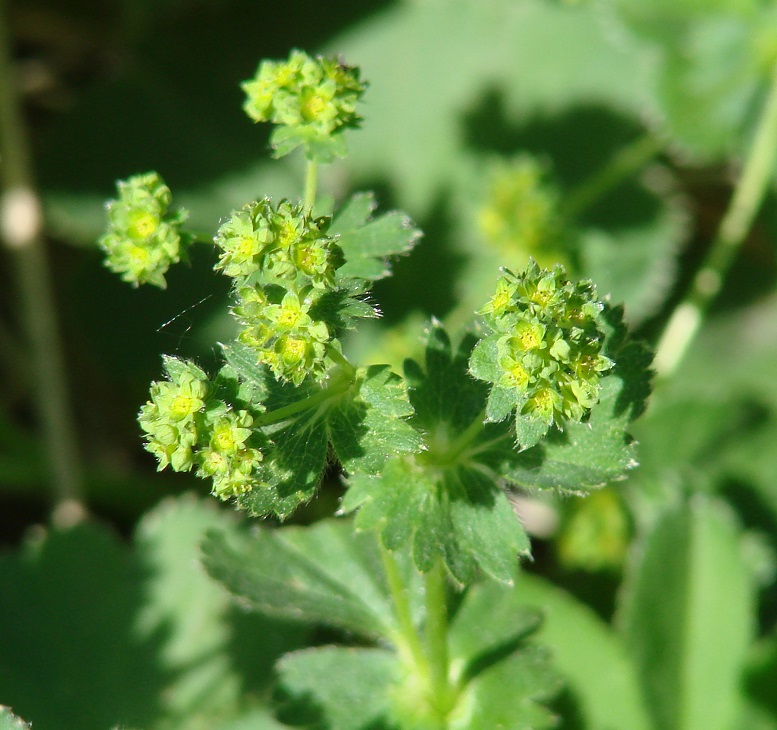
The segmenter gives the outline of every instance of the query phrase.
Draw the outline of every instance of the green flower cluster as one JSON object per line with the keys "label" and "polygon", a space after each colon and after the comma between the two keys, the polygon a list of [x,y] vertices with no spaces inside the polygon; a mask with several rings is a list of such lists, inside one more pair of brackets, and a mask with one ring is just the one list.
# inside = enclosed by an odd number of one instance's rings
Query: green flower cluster
{"label": "green flower cluster", "polygon": [[269,198],[247,205],[222,224],[214,239],[221,252],[217,268],[235,279],[236,304],[231,311],[242,327],[238,339],[256,352],[258,361],[269,366],[277,378],[299,385],[309,374],[320,379],[324,377],[327,346],[333,339],[333,326],[316,313],[322,310],[321,300],[331,294],[336,269],[343,263],[342,254],[334,239],[326,235],[330,220],[326,218],[313,218],[302,204],[294,205],[284,200],[275,208]]}
{"label": "green flower cluster", "polygon": [[478,223],[487,240],[499,249],[502,256],[519,256],[522,267],[530,256],[546,267],[566,260],[566,236],[559,212],[559,192],[547,181],[545,168],[535,159],[529,156],[522,156],[510,161],[498,160],[489,171],[485,200],[479,211]]}
{"label": "green flower cluster", "polygon": [[138,420],[146,436],[146,449],[158,459],[160,471],[169,465],[175,471],[190,471],[197,466],[197,476],[214,479],[212,493],[224,500],[247,493],[262,482],[259,471],[264,457],[256,445],[266,445],[266,439],[253,425],[253,418],[247,410],[232,410],[222,401],[211,396],[211,386],[205,373],[192,363],[167,357],[165,365],[169,380],[151,383],[150,400],[141,407]]}
{"label": "green flower cluster", "polygon": [[247,98],[243,107],[250,118],[257,122],[270,122],[279,125],[273,133],[272,142],[279,157],[302,145],[308,158],[327,162],[337,156],[344,156],[345,150],[340,134],[346,128],[357,127],[361,119],[356,113],[356,105],[367,86],[359,80],[359,70],[345,65],[337,59],[312,58],[303,52],[294,49],[286,61],[265,61],[261,63],[254,78],[241,84]]}
{"label": "green flower cluster", "polygon": [[143,283],[149,283],[162,288],[166,287],[165,274],[171,265],[181,260],[185,253],[186,242],[179,229],[188,216],[188,212],[182,209],[170,213],[171,192],[158,174],[153,172],[132,177],[117,184],[119,197],[107,204],[109,225],[107,232],[97,241],[107,255],[105,264],[123,279],[136,286]]}
{"label": "green flower cluster", "polygon": [[542,269],[531,259],[525,271],[517,275],[508,271],[498,280],[495,294],[480,312],[495,334],[499,377],[495,384],[514,393],[520,414],[549,426],[553,424],[562,429],[566,423],[577,423],[584,419],[599,399],[601,378],[615,363],[602,353],[605,336],[599,319],[604,305],[597,299],[595,287],[590,281],[569,282],[564,269],[560,264],[549,270]]}

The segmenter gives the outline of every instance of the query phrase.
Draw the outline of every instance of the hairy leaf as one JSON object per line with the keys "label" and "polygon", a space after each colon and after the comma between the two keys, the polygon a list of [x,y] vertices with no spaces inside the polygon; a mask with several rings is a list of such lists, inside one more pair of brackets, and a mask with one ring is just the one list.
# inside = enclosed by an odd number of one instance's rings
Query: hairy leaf
{"label": "hairy leaf", "polygon": [[343,250],[346,262],[337,272],[339,282],[354,278],[372,281],[386,277],[391,273],[387,260],[391,256],[407,253],[413,248],[421,234],[406,215],[396,211],[383,214],[374,219],[372,215],[377,205],[371,193],[361,193],[352,197],[335,216],[329,233],[339,236],[338,243]]}

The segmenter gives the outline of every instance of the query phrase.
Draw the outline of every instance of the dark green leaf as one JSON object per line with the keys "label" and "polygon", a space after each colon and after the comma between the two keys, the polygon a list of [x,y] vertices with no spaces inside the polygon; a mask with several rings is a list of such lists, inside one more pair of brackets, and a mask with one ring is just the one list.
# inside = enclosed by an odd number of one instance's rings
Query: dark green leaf
{"label": "dark green leaf", "polygon": [[388,458],[405,453],[417,452],[421,445],[421,438],[407,420],[413,413],[402,378],[391,372],[390,367],[377,365],[359,369],[356,376],[357,387],[327,412],[329,434],[335,453],[346,471],[363,471],[374,474],[380,471]]}
{"label": "dark green leaf", "polygon": [[338,243],[343,251],[346,262],[338,271],[338,278],[343,281],[353,278],[371,280],[382,279],[390,274],[390,269],[387,261],[388,257],[406,253],[411,250],[421,235],[407,216],[396,211],[380,215],[376,218],[371,217],[376,205],[372,193],[362,193],[354,196],[335,217],[329,232],[339,236]]}
{"label": "dark green leaf", "polygon": [[[353,534],[351,522],[342,520],[323,522],[304,528],[289,527],[277,530],[263,529],[252,537],[232,538],[220,533],[210,533],[203,546],[205,566],[210,574],[254,609],[270,615],[342,628],[372,637],[393,635],[393,615],[386,588],[382,581],[382,569],[374,537],[368,534]],[[405,565],[406,579],[411,580],[409,571]]]}
{"label": "dark green leaf", "polygon": [[[410,539],[415,563],[421,571],[429,571],[441,555],[454,575],[462,583],[471,582],[477,567],[503,582],[512,579],[519,555],[528,554],[528,539],[507,498],[498,485],[496,472],[484,470],[480,454],[487,453],[497,427],[483,426],[486,385],[469,377],[467,362],[475,338],[467,337],[454,354],[448,334],[435,322],[428,329],[425,369],[412,361],[405,364],[410,400],[416,411],[411,421],[425,436],[425,451],[416,456],[389,461],[380,477],[356,475],[349,480],[349,490],[342,505],[345,511],[359,509],[355,524],[362,529],[377,527],[386,546],[394,550]],[[496,440],[502,439],[503,428]]]}
{"label": "dark green leaf", "polygon": [[282,690],[289,694],[297,706],[288,708],[284,714],[290,714],[290,718],[300,719],[299,713],[309,721],[314,720],[313,727],[334,730],[346,730],[387,729],[386,718],[391,712],[392,692],[402,673],[396,654],[382,649],[347,649],[335,647],[327,647],[288,654],[278,665]]}
{"label": "dark green leaf", "polygon": [[622,618],[624,637],[639,670],[655,726],[669,730],[722,730],[732,727],[738,708],[739,685],[752,630],[751,620],[754,598],[748,565],[743,553],[738,529],[722,505],[700,499],[696,499],[663,515],[647,539],[637,560],[625,600]]}

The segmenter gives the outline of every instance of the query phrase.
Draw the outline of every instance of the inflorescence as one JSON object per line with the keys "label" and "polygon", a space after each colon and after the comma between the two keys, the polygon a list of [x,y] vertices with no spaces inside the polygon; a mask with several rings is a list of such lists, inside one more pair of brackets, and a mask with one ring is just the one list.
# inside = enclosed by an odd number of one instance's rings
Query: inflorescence
{"label": "inflorescence", "polygon": [[585,419],[599,399],[601,377],[615,365],[603,352],[605,338],[600,319],[604,304],[597,299],[595,286],[589,281],[569,282],[564,269],[560,264],[549,270],[541,269],[532,259],[523,273],[517,274],[508,271],[498,280],[495,294],[480,312],[495,335],[499,377],[494,384],[512,392],[519,414],[548,425],[554,424],[561,429],[568,423],[577,423]]}
{"label": "inflorescence", "polygon": [[107,232],[99,239],[99,244],[106,253],[106,265],[124,280],[135,285],[150,283],[163,289],[166,285],[165,274],[171,265],[180,261],[185,255],[185,247],[188,241],[179,229],[188,216],[187,211],[180,209],[174,212],[169,211],[171,196],[170,190],[158,174],[152,172],[135,176],[118,183],[118,199],[110,201],[107,205],[109,225]]}

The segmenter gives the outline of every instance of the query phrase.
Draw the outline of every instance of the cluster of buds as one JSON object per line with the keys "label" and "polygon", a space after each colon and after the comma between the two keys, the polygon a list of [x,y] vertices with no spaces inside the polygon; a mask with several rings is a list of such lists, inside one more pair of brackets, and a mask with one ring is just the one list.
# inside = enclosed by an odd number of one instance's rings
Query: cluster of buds
{"label": "cluster of buds", "polygon": [[251,204],[236,212],[219,228],[215,241],[221,252],[218,268],[236,280],[235,291],[237,303],[232,312],[241,325],[239,340],[253,349],[259,362],[269,366],[277,378],[299,384],[309,375],[319,378],[324,376],[327,346],[332,340],[334,327],[315,313],[322,310],[321,301],[333,288],[335,270],[344,260],[334,239],[325,235],[330,219],[311,217],[302,204],[294,205],[284,200],[275,208],[268,198]]}
{"label": "cluster of buds", "polygon": [[166,283],[164,275],[172,264],[178,262],[184,254],[185,241],[180,231],[181,224],[186,220],[188,213],[182,209],[170,213],[171,192],[157,173],[134,176],[117,184],[119,199],[110,201],[107,205],[109,225],[107,231],[99,240],[99,244],[106,253],[106,265],[123,279],[136,286],[143,283],[149,283],[164,289]]}
{"label": "cluster of buds", "polygon": [[566,256],[565,234],[559,211],[559,192],[546,179],[547,175],[543,165],[531,156],[522,156],[512,160],[495,162],[489,172],[485,201],[479,211],[478,221],[485,238],[500,250],[500,254],[509,256],[515,254],[521,257],[521,266],[530,257],[546,266],[563,261]]}
{"label": "cluster of buds", "polygon": [[211,386],[205,373],[192,363],[167,357],[166,368],[169,380],[151,383],[150,400],[141,407],[138,421],[146,435],[146,447],[159,461],[159,470],[169,466],[177,472],[189,471],[196,467],[198,476],[213,479],[213,493],[224,500],[247,493],[262,482],[258,471],[263,460],[262,452],[253,445],[265,439],[253,426],[253,417],[245,410],[232,411],[223,401],[210,397]]}
{"label": "cluster of buds", "polygon": [[265,61],[261,63],[254,78],[241,84],[246,96],[244,111],[256,122],[271,122],[277,126],[272,138],[277,156],[282,156],[303,145],[307,158],[326,162],[337,156],[343,156],[345,152],[340,133],[346,128],[359,126],[360,118],[356,113],[356,105],[367,86],[359,80],[359,70],[345,65],[338,59],[312,58],[303,52],[294,50],[286,61]]}
{"label": "cluster of buds", "polygon": [[601,377],[615,365],[603,352],[605,336],[601,326],[602,303],[597,299],[595,287],[590,281],[571,282],[567,280],[564,268],[558,264],[550,270],[542,270],[532,259],[525,271],[517,275],[507,271],[498,281],[495,294],[481,311],[495,335],[499,377],[494,384],[512,391],[520,414],[548,426],[554,424],[561,429],[568,423],[576,423],[586,418],[599,399]]}

